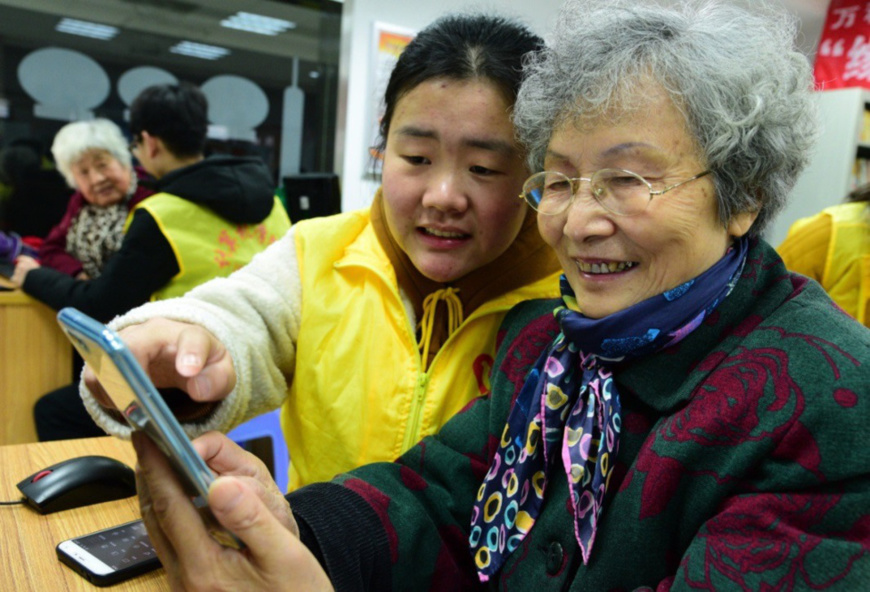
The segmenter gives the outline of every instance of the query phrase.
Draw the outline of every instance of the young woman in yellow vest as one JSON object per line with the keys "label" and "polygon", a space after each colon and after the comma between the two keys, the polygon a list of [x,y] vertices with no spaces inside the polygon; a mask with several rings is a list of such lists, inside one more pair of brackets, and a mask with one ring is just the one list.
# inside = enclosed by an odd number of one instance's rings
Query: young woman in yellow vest
{"label": "young woman in yellow vest", "polygon": [[[120,247],[108,261],[98,278],[81,281],[56,271],[37,269],[29,272],[26,287],[32,284],[31,294],[55,308],[73,306],[101,320],[108,320],[148,301],[182,295],[192,287],[214,278],[225,276],[247,264],[253,256],[284,235],[291,226],[285,210],[275,196],[271,173],[262,159],[251,157],[203,157],[208,122],[206,97],[198,88],[189,84],[152,86],[142,91],[131,106],[130,129],[134,137],[133,150],[143,168],[157,180],[152,187],[158,192],[139,202],[129,213]],[[92,420],[82,404],[76,384],[49,393],[38,401],[33,411],[40,440],[54,440],[101,435],[105,433]],[[92,172],[98,195],[108,184],[97,165]],[[29,274],[38,274],[39,283],[32,282]]]}
{"label": "young woman in yellow vest", "polygon": [[843,310],[866,326],[870,328],[870,184],[857,189],[850,194],[847,202],[827,208],[815,215],[796,221],[790,228],[786,238],[777,250],[788,269],[816,280]]}
{"label": "young woman in yellow vest", "polygon": [[[387,85],[381,131],[384,155],[382,185],[369,209],[298,222],[285,237],[231,277],[201,285],[183,298],[151,304],[131,312],[113,323],[159,385],[182,388],[199,404],[188,427],[191,435],[214,429],[225,431],[258,414],[283,405],[282,422],[291,455],[290,487],[323,480],[366,462],[393,459],[439,427],[470,401],[487,393],[499,326],[507,310],[522,300],[558,295],[559,263],[538,234],[534,212],[518,197],[528,171],[509,116],[521,81],[522,56],[541,47],[543,41],[523,26],[496,16],[445,16],[422,31],[401,55]],[[82,392],[94,417],[108,432],[125,437],[130,433],[98,404],[107,400],[91,378],[96,398],[83,385]]]}

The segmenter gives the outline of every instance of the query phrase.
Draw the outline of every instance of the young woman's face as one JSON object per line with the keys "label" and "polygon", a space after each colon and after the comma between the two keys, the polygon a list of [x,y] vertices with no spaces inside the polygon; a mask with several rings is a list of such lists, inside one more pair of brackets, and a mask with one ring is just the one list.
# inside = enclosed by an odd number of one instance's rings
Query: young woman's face
{"label": "young woman's face", "polygon": [[510,105],[495,86],[488,82],[476,80],[433,79],[419,84],[398,101],[389,127],[383,169],[383,194],[388,228],[399,245],[422,274],[435,281],[448,282],[458,279],[494,260],[508,248],[520,230],[528,206],[518,197],[527,173],[522,152],[515,140],[513,127],[509,117]]}

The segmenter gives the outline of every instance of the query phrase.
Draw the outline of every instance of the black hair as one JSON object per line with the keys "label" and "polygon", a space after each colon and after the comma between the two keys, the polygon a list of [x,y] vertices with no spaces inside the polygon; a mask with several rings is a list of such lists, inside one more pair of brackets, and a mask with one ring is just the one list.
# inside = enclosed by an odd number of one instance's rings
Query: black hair
{"label": "black hair", "polygon": [[37,174],[41,168],[41,156],[38,145],[28,141],[12,141],[9,146],[0,151],[0,181],[15,186],[19,185],[30,176]]}
{"label": "black hair", "polygon": [[183,82],[178,84],[153,85],[143,90],[132,103],[130,110],[130,131],[134,138],[138,138],[143,131],[161,139],[168,149],[177,157],[188,157],[202,155],[205,146],[208,123],[208,102],[202,91],[193,84]]}
{"label": "black hair", "polygon": [[866,202],[870,201],[870,184],[866,184],[858,187],[852,191],[847,195],[846,201],[847,203]]}
{"label": "black hair", "polygon": [[543,48],[544,41],[524,25],[502,16],[474,15],[450,15],[440,18],[421,31],[402,52],[391,74],[384,96],[385,111],[380,123],[380,150],[384,149],[392,117],[397,103],[404,95],[423,82],[436,78],[460,80],[480,78],[492,83],[503,93],[510,104],[514,104],[522,79],[523,58],[529,53]]}

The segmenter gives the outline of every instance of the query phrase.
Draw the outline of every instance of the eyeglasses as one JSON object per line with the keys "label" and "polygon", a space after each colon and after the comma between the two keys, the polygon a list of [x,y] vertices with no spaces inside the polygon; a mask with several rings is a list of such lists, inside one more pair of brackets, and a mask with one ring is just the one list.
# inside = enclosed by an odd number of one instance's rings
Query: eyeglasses
{"label": "eyeglasses", "polygon": [[657,189],[642,176],[627,170],[607,168],[597,171],[588,178],[583,177],[571,178],[559,172],[547,171],[534,174],[525,181],[521,197],[535,210],[542,215],[557,215],[566,211],[574,200],[582,181],[588,181],[591,186],[591,194],[598,203],[608,211],[616,215],[629,216],[637,215],[645,211],[654,196],[661,195],[671,190],[711,173],[708,169],[686,180]]}
{"label": "eyeglasses", "polygon": [[128,148],[131,153],[135,152],[138,149],[141,142],[141,136],[134,136],[130,143],[129,142]]}

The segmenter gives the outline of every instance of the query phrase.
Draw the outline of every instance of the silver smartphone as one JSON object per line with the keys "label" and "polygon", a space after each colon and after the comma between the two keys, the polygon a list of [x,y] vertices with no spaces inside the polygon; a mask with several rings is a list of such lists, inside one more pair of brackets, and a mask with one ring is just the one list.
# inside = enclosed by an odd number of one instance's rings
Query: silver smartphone
{"label": "silver smartphone", "polygon": [[56,552],[60,561],[68,566],[92,583],[99,586],[108,586],[159,568],[161,564],[154,549],[151,544],[142,520],[136,520],[131,522],[63,541],[57,545]]}
{"label": "silver smartphone", "polygon": [[84,360],[91,368],[111,400],[132,427],[146,433],[169,459],[203,518],[212,537],[222,545],[240,549],[244,546],[239,539],[219,525],[207,506],[208,489],[215,476],[195,450],[186,434],[141,366],[116,332],[74,308],[66,307],[59,312],[57,318],[62,329]]}

